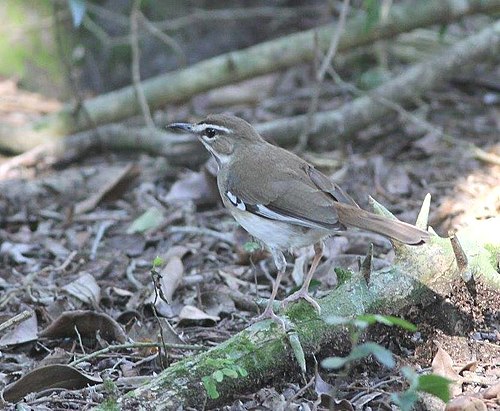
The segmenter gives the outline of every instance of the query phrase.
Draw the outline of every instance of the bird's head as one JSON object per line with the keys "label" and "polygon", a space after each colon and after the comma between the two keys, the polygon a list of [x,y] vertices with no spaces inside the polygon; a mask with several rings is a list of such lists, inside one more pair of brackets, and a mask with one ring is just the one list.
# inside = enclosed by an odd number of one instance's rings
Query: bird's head
{"label": "bird's head", "polygon": [[239,150],[243,150],[250,145],[261,143],[264,141],[254,128],[246,121],[236,116],[225,114],[213,114],[208,116],[199,123],[173,123],[167,126],[170,129],[182,132],[195,134],[206,148],[215,158],[219,165],[226,164],[231,161],[233,154]]}

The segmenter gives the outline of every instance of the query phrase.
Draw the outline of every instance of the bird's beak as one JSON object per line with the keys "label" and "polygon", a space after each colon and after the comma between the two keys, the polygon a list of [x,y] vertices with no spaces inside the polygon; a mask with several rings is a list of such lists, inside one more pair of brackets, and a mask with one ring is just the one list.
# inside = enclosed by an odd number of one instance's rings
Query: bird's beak
{"label": "bird's beak", "polygon": [[194,133],[193,128],[193,124],[187,123],[172,123],[167,126],[168,129],[170,129],[174,131],[188,133]]}

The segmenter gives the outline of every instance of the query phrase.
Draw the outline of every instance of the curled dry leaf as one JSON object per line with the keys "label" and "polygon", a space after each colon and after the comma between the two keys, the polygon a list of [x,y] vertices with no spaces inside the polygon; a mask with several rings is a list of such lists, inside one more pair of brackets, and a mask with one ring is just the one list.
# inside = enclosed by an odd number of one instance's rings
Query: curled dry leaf
{"label": "curled dry leaf", "polygon": [[4,399],[11,402],[16,402],[20,400],[29,393],[53,389],[67,389],[74,390],[84,388],[90,385],[95,385],[103,382],[101,378],[88,375],[75,368],[65,365],[50,365],[41,367],[35,369],[22,377],[17,381],[9,385],[4,389],[3,394]]}
{"label": "curled dry leaf", "polygon": [[62,287],[62,290],[86,304],[94,306],[98,305],[100,301],[101,291],[99,286],[94,278],[91,274],[87,273],[83,273],[74,281]]}
{"label": "curled dry leaf", "polygon": [[202,322],[207,321],[215,323],[221,319],[217,316],[212,316],[199,309],[196,307],[189,305],[184,306],[179,315],[179,323],[194,322]]}
{"label": "curled dry leaf", "polygon": [[52,338],[57,338],[76,337],[75,327],[83,338],[95,338],[97,333],[108,342],[117,341],[123,344],[126,340],[125,333],[119,324],[109,316],[103,313],[97,313],[92,311],[80,310],[65,312],[47,327],[39,333],[39,337]]}

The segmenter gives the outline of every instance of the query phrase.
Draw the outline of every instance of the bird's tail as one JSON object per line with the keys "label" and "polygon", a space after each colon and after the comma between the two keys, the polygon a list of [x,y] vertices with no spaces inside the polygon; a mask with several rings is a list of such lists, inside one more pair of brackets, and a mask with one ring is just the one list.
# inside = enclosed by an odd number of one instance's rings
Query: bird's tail
{"label": "bird's tail", "polygon": [[377,233],[406,244],[412,245],[416,245],[424,243],[428,241],[430,237],[429,233],[410,224],[397,220],[384,217],[347,204],[335,203],[335,208],[338,214],[340,222],[346,225]]}

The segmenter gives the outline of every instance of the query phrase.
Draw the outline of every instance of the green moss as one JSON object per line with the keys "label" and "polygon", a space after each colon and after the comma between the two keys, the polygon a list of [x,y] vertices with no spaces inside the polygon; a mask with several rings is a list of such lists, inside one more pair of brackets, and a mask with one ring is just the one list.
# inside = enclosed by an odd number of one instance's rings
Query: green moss
{"label": "green moss", "polygon": [[342,285],[348,281],[352,278],[353,274],[350,270],[339,267],[338,267],[334,269],[334,270],[337,276],[338,286]]}

